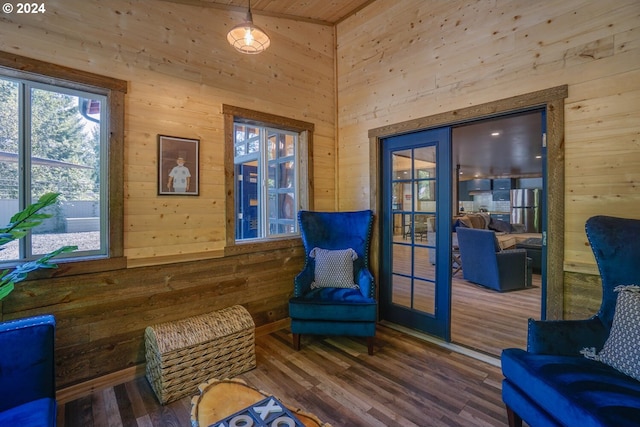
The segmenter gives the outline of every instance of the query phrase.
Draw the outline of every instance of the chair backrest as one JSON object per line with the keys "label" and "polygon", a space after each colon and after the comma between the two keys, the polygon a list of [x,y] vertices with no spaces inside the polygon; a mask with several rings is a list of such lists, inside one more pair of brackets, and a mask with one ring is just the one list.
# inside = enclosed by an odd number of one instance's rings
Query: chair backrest
{"label": "chair backrest", "polygon": [[585,226],[586,234],[594,254],[602,280],[603,298],[598,316],[609,329],[612,324],[617,294],[613,290],[620,285],[640,285],[640,220],[619,218],[607,216],[595,216],[588,219]]}
{"label": "chair backrest", "polygon": [[316,247],[331,250],[352,248],[358,254],[358,258],[354,263],[354,273],[363,267],[368,267],[368,256],[371,234],[373,212],[369,210],[346,212],[328,212],[306,211],[302,210],[298,215],[302,239],[308,262],[309,260],[309,252]]}
{"label": "chair backrest", "polygon": [[497,242],[495,232],[491,230],[457,227],[456,229],[459,249],[463,267],[463,274],[465,279],[480,283],[496,282],[499,276],[497,254],[501,250]]}
{"label": "chair backrest", "polygon": [[3,397],[0,403],[0,412],[39,398],[55,398],[54,338],[55,334],[55,318],[51,315],[41,315],[0,323],[0,389]]}

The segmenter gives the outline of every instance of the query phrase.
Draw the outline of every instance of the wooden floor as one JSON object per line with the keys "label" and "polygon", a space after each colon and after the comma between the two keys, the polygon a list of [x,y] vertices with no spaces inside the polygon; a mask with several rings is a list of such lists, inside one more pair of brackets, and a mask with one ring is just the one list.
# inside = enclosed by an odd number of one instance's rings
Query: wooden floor
{"label": "wooden floor", "polygon": [[[443,426],[499,427],[508,425],[500,394],[502,377],[499,368],[380,325],[378,329],[374,356],[368,356],[365,339],[334,338],[303,336],[301,351],[292,350],[290,331],[282,330],[256,339],[257,368],[240,376],[250,384],[274,395],[290,406],[302,408],[335,427],[380,426]],[[58,425],[72,427],[132,426],[190,427],[190,397],[163,406],[159,405],[145,378],[102,390],[59,407]]]}
{"label": "wooden floor", "polygon": [[[533,286],[530,288],[502,293],[474,284],[463,279],[464,267],[452,277],[451,336],[453,342],[499,358],[502,349],[510,347],[524,348],[526,344],[527,322],[529,318],[540,319],[541,311],[541,275],[533,274]],[[393,273],[391,288],[392,302],[398,305],[412,308],[425,313],[434,313],[436,292],[434,283],[436,275],[435,266],[429,262],[429,251],[426,247],[409,245],[407,240],[400,235],[395,237],[393,248]],[[412,274],[425,280],[414,280],[408,279]],[[412,266],[413,259],[421,261]]]}
{"label": "wooden floor", "polygon": [[452,298],[451,333],[453,342],[494,356],[499,357],[502,349],[511,347],[526,348],[527,322],[529,318],[540,319],[541,311],[541,277],[538,273],[533,275],[533,287],[525,289],[501,293],[472,283],[462,279],[462,271],[452,279]]}

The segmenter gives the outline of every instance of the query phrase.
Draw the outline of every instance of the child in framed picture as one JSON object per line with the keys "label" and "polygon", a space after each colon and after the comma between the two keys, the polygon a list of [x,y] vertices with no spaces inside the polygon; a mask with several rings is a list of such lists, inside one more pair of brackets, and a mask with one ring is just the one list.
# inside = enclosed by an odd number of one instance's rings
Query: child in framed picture
{"label": "child in framed picture", "polygon": [[185,162],[184,158],[178,157],[176,160],[177,165],[173,167],[169,174],[167,187],[169,191],[172,191],[178,193],[186,193],[189,189],[191,174],[188,168],[184,166]]}

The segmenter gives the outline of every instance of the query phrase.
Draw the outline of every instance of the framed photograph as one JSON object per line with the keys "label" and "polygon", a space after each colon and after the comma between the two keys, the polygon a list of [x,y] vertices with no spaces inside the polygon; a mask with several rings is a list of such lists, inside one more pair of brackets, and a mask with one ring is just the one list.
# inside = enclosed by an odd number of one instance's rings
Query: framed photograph
{"label": "framed photograph", "polygon": [[158,135],[158,195],[190,195],[195,196],[199,195],[199,140],[162,135]]}

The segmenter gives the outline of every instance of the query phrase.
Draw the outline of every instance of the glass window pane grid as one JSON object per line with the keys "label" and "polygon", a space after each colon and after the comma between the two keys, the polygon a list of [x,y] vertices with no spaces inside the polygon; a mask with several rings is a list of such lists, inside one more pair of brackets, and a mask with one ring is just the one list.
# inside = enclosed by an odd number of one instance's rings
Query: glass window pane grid
{"label": "glass window pane grid", "polygon": [[[429,263],[428,250],[435,250],[435,242],[422,241],[422,230],[417,231],[417,218],[423,215],[436,215],[436,211],[426,210],[421,210],[420,201],[435,201],[436,164],[434,163],[425,168],[425,163],[416,159],[417,148],[392,152],[392,178],[391,186],[393,193],[391,211],[401,213],[405,218],[405,229],[401,231],[404,237],[408,237],[407,242],[393,242],[392,268],[392,276],[403,280],[402,290],[398,291],[402,297],[397,300],[398,296],[392,283],[392,302],[413,309],[430,313],[434,312],[436,266],[431,269],[427,268],[421,268],[419,264]],[[399,250],[410,260],[410,264],[399,267],[395,264],[399,262],[394,255]],[[417,295],[418,290],[425,288],[425,284],[427,289],[433,289],[434,295]],[[421,185],[425,185],[428,190],[421,192]],[[423,168],[418,170],[417,165]],[[419,200],[423,198],[428,200]]]}
{"label": "glass window pane grid", "polygon": [[[253,134],[260,134],[259,143],[262,148],[257,150],[261,153],[258,164],[258,176],[260,200],[267,200],[267,203],[258,203],[258,213],[260,226],[257,235],[253,238],[265,238],[297,233],[297,213],[295,200],[298,189],[296,176],[298,171],[296,167],[297,155],[295,148],[298,136],[296,133],[263,127],[252,127],[257,131]],[[236,217],[241,220],[240,206],[236,202]],[[237,164],[243,156],[238,156],[238,150],[236,149],[235,163]],[[240,237],[236,231],[236,240],[244,240]],[[239,186],[238,179],[235,186]],[[241,125],[236,124],[236,129]]]}
{"label": "glass window pane grid", "polygon": [[[107,189],[100,178],[105,172],[103,163],[99,161],[100,156],[108,155],[106,144],[106,126],[99,126],[92,136],[95,146],[87,145],[86,137],[92,133],[89,116],[99,110],[98,122],[106,123],[107,111],[99,106],[106,106],[106,96],[18,79],[0,78],[2,85],[11,82],[15,84],[20,95],[18,108],[14,113],[20,123],[18,156],[12,160],[17,165],[23,165],[17,188],[11,196],[17,202],[11,210],[11,215],[37,200],[43,193],[52,191],[61,193],[58,203],[47,209],[55,216],[47,219],[19,242],[20,251],[0,251],[0,260],[7,262],[32,259],[65,245],[78,245],[78,250],[59,257],[76,258],[87,256],[107,256],[108,237],[106,231],[108,226],[106,200]],[[88,238],[78,233],[71,233],[64,225],[69,222],[67,206],[72,203],[77,203],[92,193],[98,208],[91,221],[96,231]],[[81,100],[93,100],[94,110],[81,111]],[[73,184],[65,187],[63,181],[67,177]],[[92,166],[87,165],[92,156]],[[3,114],[0,120],[6,120]],[[17,241],[9,245],[18,245]]]}

